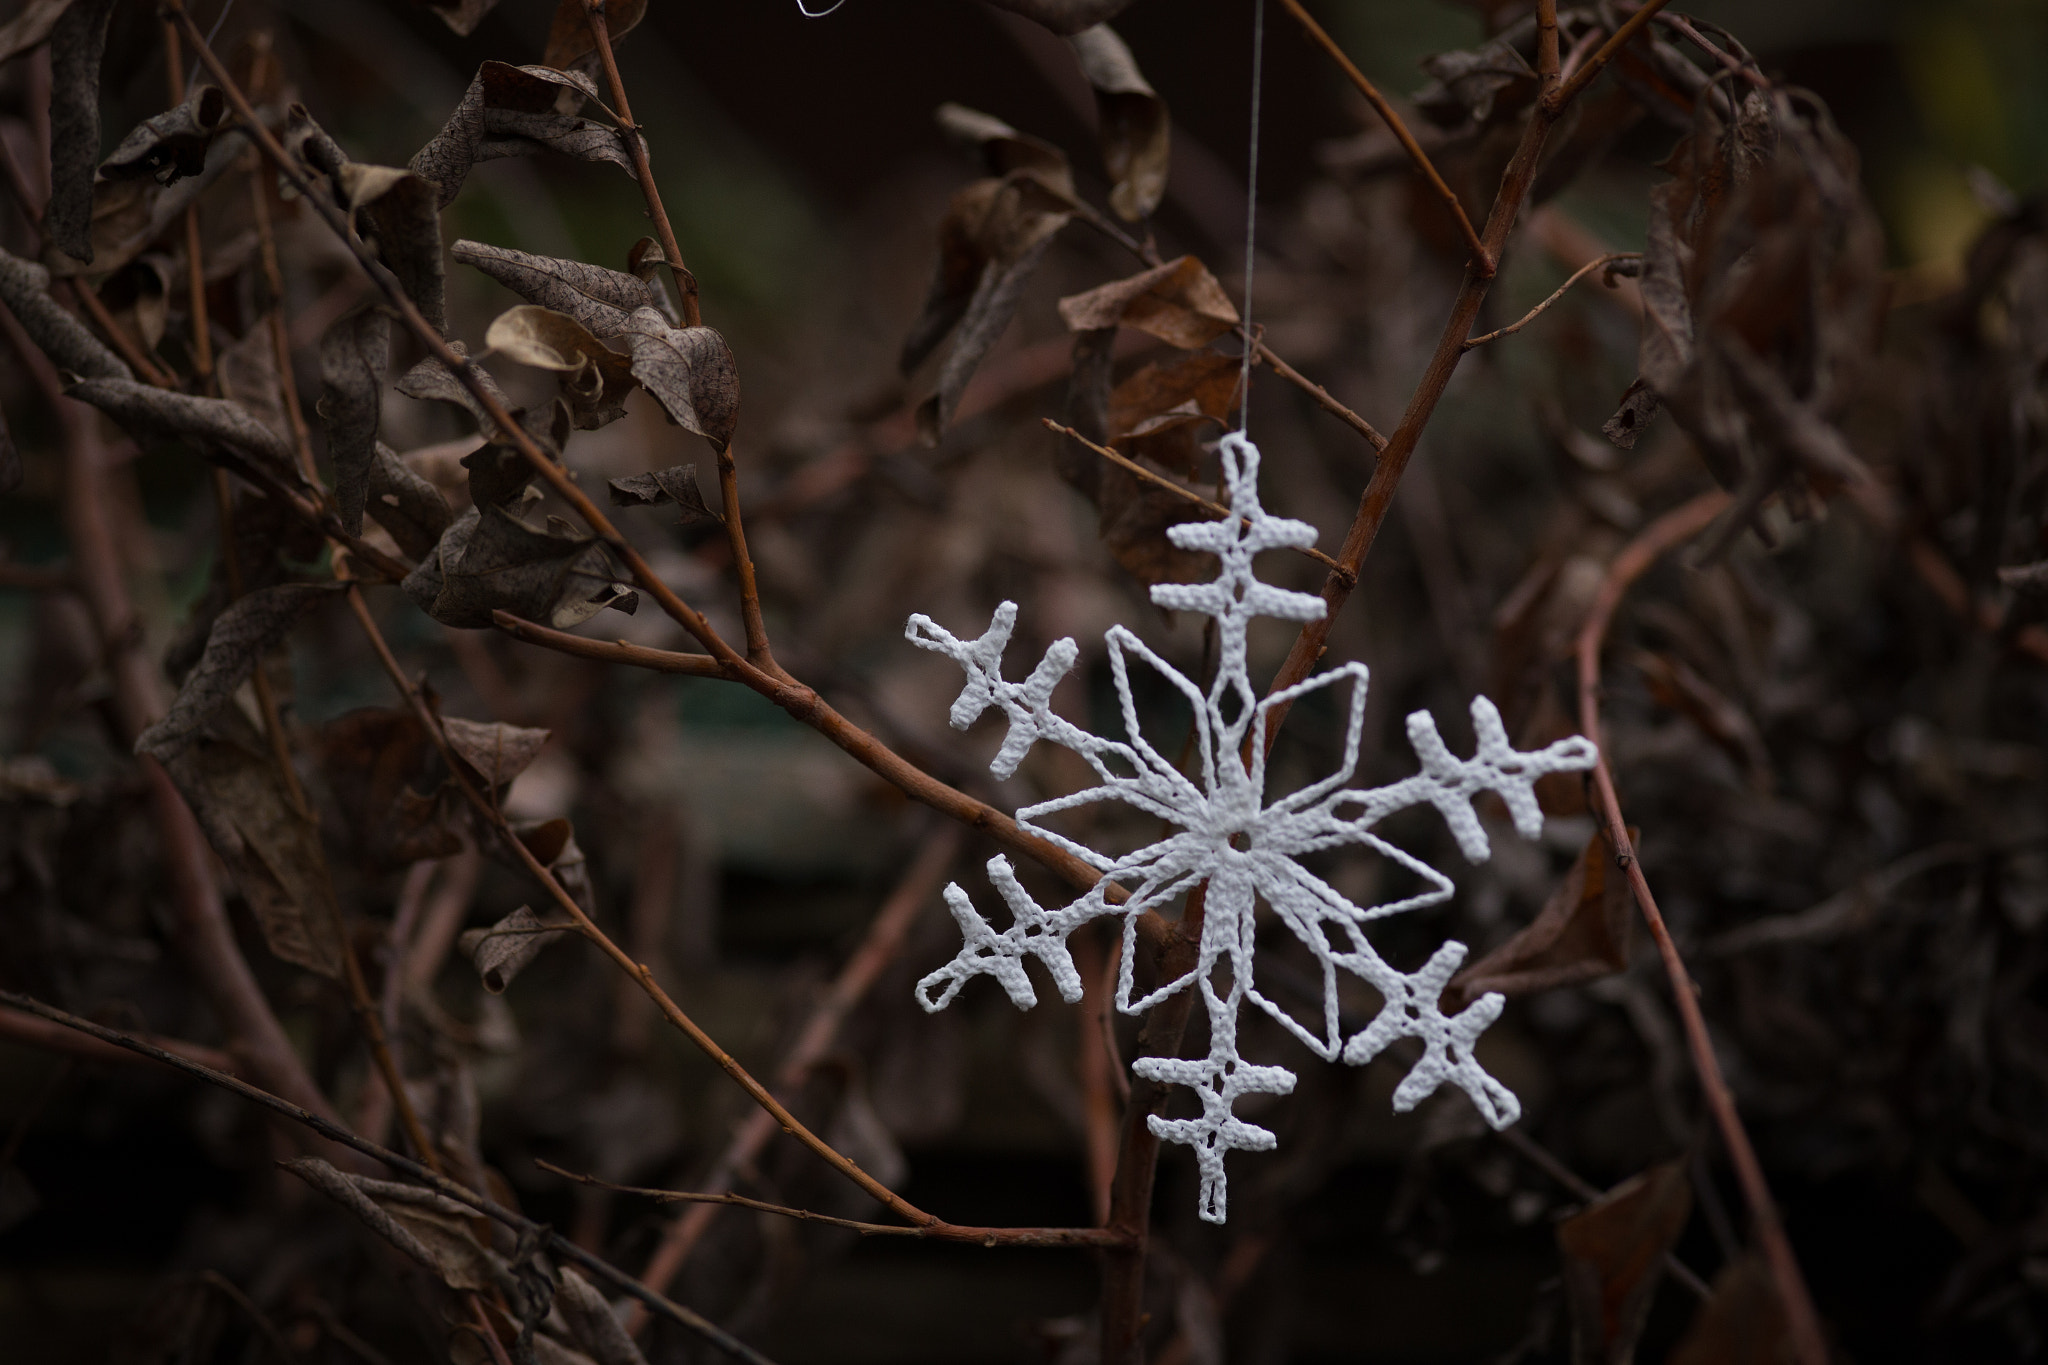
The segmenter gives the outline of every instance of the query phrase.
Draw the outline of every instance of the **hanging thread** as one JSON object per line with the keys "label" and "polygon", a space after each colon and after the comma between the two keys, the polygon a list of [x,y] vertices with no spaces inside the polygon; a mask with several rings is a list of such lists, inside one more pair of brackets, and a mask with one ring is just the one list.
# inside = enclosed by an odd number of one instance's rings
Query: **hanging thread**
{"label": "hanging thread", "polygon": [[1255,348],[1252,311],[1261,107],[1265,0],[1253,0],[1254,8],[1249,131],[1249,142],[1242,323],[1245,336],[1240,385],[1240,417],[1238,431],[1242,433],[1247,429],[1251,373]]}

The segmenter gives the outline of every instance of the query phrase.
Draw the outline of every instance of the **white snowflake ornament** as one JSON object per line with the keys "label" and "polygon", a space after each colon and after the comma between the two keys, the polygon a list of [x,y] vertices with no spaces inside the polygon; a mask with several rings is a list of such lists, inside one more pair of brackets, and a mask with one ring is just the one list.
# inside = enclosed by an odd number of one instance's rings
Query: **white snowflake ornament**
{"label": "white snowflake ornament", "polygon": [[[1116,1007],[1137,1015],[1183,989],[1198,988],[1209,1021],[1209,1052],[1201,1059],[1138,1058],[1134,1075],[1195,1090],[1202,1106],[1199,1119],[1148,1118],[1156,1136],[1194,1148],[1201,1174],[1200,1216],[1220,1224],[1226,1215],[1225,1151],[1273,1149],[1275,1135],[1233,1114],[1243,1094],[1288,1094],[1296,1077],[1284,1067],[1248,1064],[1237,1052],[1237,1018],[1246,1000],[1268,1014],[1324,1060],[1363,1065],[1401,1036],[1421,1039],[1426,1051],[1393,1094],[1393,1109],[1405,1112],[1448,1080],[1461,1088],[1496,1129],[1519,1118],[1519,1100],[1477,1064],[1473,1044],[1502,1011],[1502,996],[1489,992],[1452,1017],[1440,1012],[1439,995],[1467,953],[1462,943],[1446,942],[1415,973],[1400,972],[1381,958],[1363,932],[1371,920],[1443,902],[1454,889],[1445,875],[1369,832],[1378,821],[1399,810],[1428,803],[1440,810],[1468,860],[1485,860],[1489,842],[1470,802],[1483,790],[1499,793],[1524,838],[1540,835],[1542,818],[1532,787],[1542,775],[1593,767],[1595,747],[1577,736],[1528,754],[1511,748],[1495,706],[1482,696],[1470,703],[1478,750],[1471,760],[1451,755],[1426,711],[1409,715],[1406,729],[1423,771],[1382,788],[1347,788],[1358,759],[1368,675],[1363,664],[1346,664],[1261,700],[1252,689],[1246,661],[1246,626],[1254,615],[1307,623],[1326,612],[1321,598],[1264,584],[1252,572],[1259,551],[1314,544],[1313,527],[1263,512],[1257,496],[1258,450],[1241,433],[1224,437],[1219,452],[1234,517],[1169,527],[1174,545],[1218,556],[1222,569],[1212,583],[1154,586],[1154,603],[1215,618],[1220,649],[1216,678],[1206,693],[1120,625],[1107,631],[1108,656],[1128,743],[1082,731],[1048,709],[1052,690],[1079,656],[1073,639],[1058,640],[1023,684],[1004,680],[1000,661],[1017,617],[1014,603],[1002,603],[985,635],[964,642],[920,614],[908,619],[910,642],[956,660],[968,675],[950,722],[963,730],[992,705],[1006,713],[1010,730],[990,770],[1007,777],[1041,738],[1070,749],[1091,765],[1100,784],[1017,811],[1018,824],[1085,859],[1102,874],[1092,889],[1058,910],[1047,911],[1021,886],[1005,856],[991,858],[987,872],[1011,913],[1011,927],[998,933],[957,883],[944,892],[965,941],[957,957],[918,982],[917,997],[928,1012],[945,1008],[974,975],[993,975],[1020,1009],[1036,1003],[1023,958],[1038,957],[1069,1004],[1084,994],[1066,939],[1090,920],[1118,915],[1125,922]],[[1347,683],[1351,686],[1343,758],[1332,776],[1267,804],[1264,745],[1245,736],[1263,736],[1267,714],[1316,690]],[[1134,1000],[1133,966],[1139,917],[1207,884],[1198,962],[1192,971]],[[1261,902],[1310,950],[1322,970],[1322,1018],[1310,1028],[1260,992],[1255,973],[1256,911]],[[1303,855],[1347,844],[1365,845],[1415,874],[1427,889],[1398,900],[1361,909],[1301,865]],[[1133,655],[1177,689],[1194,707],[1197,773],[1189,777],[1144,740],[1128,676]],[[1044,815],[1104,800],[1123,802],[1175,828],[1155,843],[1114,859],[1036,823]],[[1385,1002],[1370,1026],[1346,1040],[1340,1032],[1338,970],[1370,982]],[[1107,898],[1117,884],[1130,890],[1120,905]]]}

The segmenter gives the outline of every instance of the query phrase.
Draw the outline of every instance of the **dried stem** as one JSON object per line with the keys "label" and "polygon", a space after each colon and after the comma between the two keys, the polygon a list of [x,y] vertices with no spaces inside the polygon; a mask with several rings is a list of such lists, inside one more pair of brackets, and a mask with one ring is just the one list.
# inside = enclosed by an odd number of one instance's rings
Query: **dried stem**
{"label": "dried stem", "polygon": [[663,1202],[687,1203],[703,1207],[732,1206],[856,1231],[867,1236],[886,1236],[965,1243],[991,1247],[1106,1247],[1122,1245],[1122,1240],[1108,1228],[1061,1228],[977,1227],[940,1223],[916,1226],[878,1224],[851,1220],[749,1198],[735,1193],[688,1192],[621,1185],[571,1171],[539,1158],[535,1161],[541,1168],[586,1186],[651,1198]]}
{"label": "dried stem", "polygon": [[[913,923],[931,899],[963,843],[960,826],[949,822],[929,836],[870,924],[867,933],[815,1007],[775,1077],[778,1090],[792,1093],[831,1050],[844,1021],[899,951]],[[642,1279],[657,1290],[666,1289],[717,1216],[717,1207],[708,1204],[693,1208],[669,1225],[642,1271]],[[702,1182],[711,1194],[726,1192],[741,1172],[753,1164],[779,1129],[769,1112],[757,1108],[743,1120]],[[639,1331],[638,1313],[628,1320],[629,1331]]]}
{"label": "dried stem", "polygon": [[1577,283],[1595,270],[1619,261],[1641,261],[1641,252],[1613,252],[1601,256],[1581,266],[1556,290],[1517,321],[1487,334],[1467,339],[1462,345],[1465,350],[1473,349],[1518,332],[1556,303]]}
{"label": "dried stem", "polygon": [[[1724,1079],[1697,997],[1697,990],[1654,899],[1628,836],[1604,750],[1592,774],[1602,817],[1660,955],[1679,1012],[1699,1084],[1735,1171],[1772,1275],[1801,1365],[1827,1365],[1828,1353],[1818,1319],[1759,1162]],[[1610,565],[1576,643],[1581,732],[1597,746],[1600,742],[1600,651],[1614,612],[1630,585],[1667,552],[1704,530],[1729,504],[1729,495],[1718,490],[1701,495],[1658,519],[1634,539]]]}
{"label": "dried stem", "polygon": [[[1670,0],[1647,0],[1619,26],[1600,48],[1565,80],[1548,90],[1543,97],[1542,105],[1553,117],[1562,111],[1651,20],[1668,4]],[[1538,7],[1539,17],[1548,13],[1553,35],[1549,54],[1553,63],[1549,70],[1555,70],[1555,0],[1543,0]]]}
{"label": "dried stem", "polygon": [[[1227,519],[1233,515],[1229,509],[1174,481],[1149,469],[1113,448],[1097,444],[1080,433],[1049,418],[1041,419],[1046,429],[1071,438],[1099,456],[1143,479],[1213,513],[1220,518]],[[1299,553],[1335,571],[1341,571],[1341,566],[1328,555],[1312,547],[1298,548]]]}
{"label": "dried stem", "polygon": [[[1479,235],[1457,194],[1449,187],[1395,109],[1298,0],[1280,0],[1312,40],[1322,47],[1379,115],[1436,194],[1446,203],[1470,251],[1479,277],[1490,279],[1497,269],[1498,245],[1490,247]],[[1548,8],[1551,68],[1555,70],[1555,8]]]}
{"label": "dried stem", "polygon": [[607,0],[585,0],[587,17],[597,53],[602,64],[621,132],[626,136],[636,173],[657,237],[681,297],[682,320],[688,328],[701,325],[697,282],[686,266],[654,179],[647,142],[633,117],[612,46],[606,13]]}
{"label": "dried stem", "polygon": [[142,1039],[71,1014],[39,1000],[0,989],[0,1004],[33,1015],[200,1078],[306,1127],[323,1138],[385,1165],[519,1233],[540,1238],[553,1254],[589,1271],[606,1283],[698,1335],[735,1358],[758,1365],[773,1365],[768,1359],[694,1311],[673,1302],[547,1227],[523,1216],[413,1160],[359,1136],[335,1120],[219,1070],[155,1046]]}
{"label": "dried stem", "polygon": [[[1330,394],[1325,388],[1309,379],[1285,361],[1266,344],[1261,337],[1254,341],[1258,358],[1283,378],[1311,396],[1324,410],[1347,424],[1378,451],[1386,449],[1388,439],[1361,416]],[[1241,327],[1237,334],[1244,335]]]}

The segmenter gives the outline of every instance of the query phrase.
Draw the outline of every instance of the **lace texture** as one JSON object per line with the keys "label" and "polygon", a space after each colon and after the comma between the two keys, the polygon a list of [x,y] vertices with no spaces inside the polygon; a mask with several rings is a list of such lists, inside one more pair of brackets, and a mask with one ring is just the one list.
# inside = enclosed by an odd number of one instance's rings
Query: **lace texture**
{"label": "lace texture", "polygon": [[[909,641],[955,660],[967,675],[949,721],[964,730],[992,706],[1006,714],[1010,729],[990,771],[1006,778],[1041,739],[1080,754],[1099,778],[1097,785],[1017,811],[1018,823],[1088,862],[1102,874],[1094,887],[1058,910],[1039,906],[1001,855],[986,868],[1012,922],[999,933],[956,882],[944,894],[965,942],[956,957],[918,982],[917,997],[927,1011],[943,1010],[975,975],[993,976],[1020,1009],[1036,1004],[1023,959],[1037,957],[1066,1002],[1080,1001],[1084,988],[1067,946],[1068,936],[1091,920],[1115,916],[1125,922],[1116,1006],[1139,1015],[1178,991],[1197,989],[1208,1018],[1209,1054],[1197,1059],[1140,1058],[1131,1067],[1137,1077],[1192,1088],[1201,1104],[1200,1118],[1147,1120],[1159,1138],[1192,1147],[1200,1167],[1200,1217],[1220,1224],[1226,1217],[1225,1152],[1272,1150],[1275,1135],[1234,1115],[1241,1095],[1289,1093],[1296,1076],[1282,1066],[1248,1064],[1238,1053],[1237,1020],[1246,1001],[1265,1012],[1324,1060],[1364,1065],[1399,1037],[1417,1038],[1425,1050],[1391,1098],[1395,1111],[1408,1110],[1447,1081],[1460,1087],[1496,1129],[1519,1118],[1520,1102],[1474,1060],[1473,1044],[1504,1006],[1491,992],[1449,1017],[1439,1010],[1440,993],[1467,953],[1464,944],[1446,941],[1416,972],[1398,971],[1378,954],[1364,932],[1375,919],[1442,903],[1454,890],[1447,876],[1370,832],[1395,811],[1426,804],[1439,810],[1468,860],[1484,861],[1490,844],[1471,802],[1486,790],[1499,794],[1523,838],[1537,837],[1543,823],[1533,784],[1545,774],[1588,769],[1596,762],[1593,744],[1576,736],[1528,754],[1512,749],[1495,706],[1482,696],[1470,702],[1478,752],[1467,760],[1451,754],[1427,711],[1410,714],[1405,725],[1422,771],[1378,789],[1348,787],[1358,759],[1369,671],[1360,663],[1345,664],[1260,700],[1246,669],[1246,628],[1253,616],[1307,623],[1326,612],[1322,599],[1259,582],[1252,561],[1261,550],[1313,545],[1313,527],[1263,512],[1256,488],[1260,453],[1241,433],[1225,436],[1219,450],[1234,517],[1170,527],[1173,544],[1219,557],[1221,570],[1211,583],[1154,586],[1155,604],[1214,617],[1220,649],[1215,680],[1205,692],[1120,625],[1107,631],[1108,659],[1127,741],[1110,740],[1083,730],[1049,710],[1050,693],[1079,657],[1074,640],[1058,640],[1021,684],[1002,678],[1002,655],[1015,625],[1016,605],[1005,601],[982,636],[962,641],[920,613],[908,619]],[[1269,711],[1324,688],[1350,689],[1342,762],[1328,778],[1267,803],[1263,743],[1242,760],[1247,733],[1262,736]],[[1136,921],[1207,883],[1197,966],[1134,999]],[[1322,1018],[1306,1024],[1260,991],[1255,968],[1256,910],[1261,903],[1314,955],[1321,975]],[[1364,845],[1417,876],[1423,891],[1362,909],[1301,865],[1303,855],[1343,845]],[[1170,825],[1174,833],[1113,859],[1036,822],[1047,815],[1101,801],[1120,801]],[[1144,740],[1129,678],[1134,659],[1184,695],[1196,717],[1193,777]],[[1385,1002],[1369,1026],[1347,1039],[1339,1026],[1338,972],[1370,982]],[[1130,891],[1121,905],[1107,899],[1113,884]]]}

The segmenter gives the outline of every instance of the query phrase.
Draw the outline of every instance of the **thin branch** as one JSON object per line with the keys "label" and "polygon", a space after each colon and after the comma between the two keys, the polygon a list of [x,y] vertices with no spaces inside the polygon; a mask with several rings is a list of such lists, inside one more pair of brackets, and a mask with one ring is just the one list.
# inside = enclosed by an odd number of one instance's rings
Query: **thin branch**
{"label": "thin branch", "polygon": [[[1722,1074],[1693,981],[1655,901],[1627,833],[1604,749],[1592,775],[1607,833],[1660,954],[1682,1022],[1696,1075],[1736,1174],[1774,1280],[1798,1358],[1805,1365],[1827,1365],[1828,1352],[1815,1311],[1761,1167]],[[1705,529],[1729,505],[1729,494],[1716,490],[1699,496],[1655,521],[1625,547],[1609,567],[1576,643],[1580,731],[1596,745],[1600,745],[1600,652],[1610,621],[1627,589],[1663,555]]]}
{"label": "thin branch", "polygon": [[[1360,415],[1332,396],[1325,388],[1309,379],[1285,361],[1260,338],[1255,343],[1257,356],[1278,374],[1311,396],[1324,410],[1350,426],[1378,451],[1385,450],[1389,440]],[[1237,329],[1239,337],[1244,336],[1244,328]]]}
{"label": "thin branch", "polygon": [[317,1135],[370,1158],[522,1234],[540,1236],[553,1254],[572,1262],[735,1357],[756,1365],[774,1365],[767,1358],[692,1310],[675,1303],[545,1226],[521,1215],[417,1162],[357,1135],[338,1122],[221,1071],[157,1047],[134,1036],[69,1013],[34,998],[0,988],[0,1003],[158,1062],[208,1082],[308,1128]]}
{"label": "thin branch", "polygon": [[1486,334],[1468,339],[1462,343],[1463,349],[1470,350],[1518,332],[1560,300],[1575,284],[1598,268],[1620,261],[1641,261],[1641,252],[1615,252],[1603,255],[1583,265],[1550,295],[1516,322]]}
{"label": "thin branch", "polygon": [[[73,1055],[89,1060],[134,1063],[134,1054],[104,1044],[48,1021],[32,1013],[11,1007],[0,1006],[0,1036],[16,1042]],[[235,1058],[226,1051],[186,1040],[154,1035],[140,1035],[151,1045],[213,1069],[230,1073],[236,1069]]]}
{"label": "thin branch", "polygon": [[[865,936],[815,1007],[776,1075],[776,1087],[787,1094],[801,1086],[834,1045],[843,1022],[899,952],[912,925],[931,900],[963,841],[959,825],[949,822],[929,836],[870,924]],[[695,1207],[669,1225],[641,1271],[644,1281],[659,1291],[667,1287],[715,1219],[716,1207]],[[756,1108],[737,1127],[727,1145],[701,1182],[713,1194],[727,1191],[740,1172],[753,1165],[779,1129],[770,1114]],[[628,1331],[637,1331],[640,1325],[629,1318]]]}
{"label": "thin branch", "polygon": [[608,84],[621,132],[626,136],[638,180],[667,264],[681,296],[682,319],[686,327],[701,326],[697,281],[686,267],[673,228],[660,197],[652,171],[647,142],[633,116],[612,46],[606,14],[607,0],[585,0],[587,19]]}
{"label": "thin branch", "polygon": [[[1491,278],[1498,264],[1497,248],[1491,250],[1475,228],[1460,199],[1443,178],[1392,105],[1297,0],[1282,0],[1283,5],[1313,40],[1333,58],[1360,93],[1377,112],[1428,183],[1448,207],[1482,277]],[[1554,56],[1555,38],[1555,14],[1552,8],[1550,36]]]}
{"label": "thin branch", "polygon": [[[1567,79],[1545,94],[1542,101],[1543,108],[1554,116],[1563,110],[1646,25],[1668,4],[1670,0],[1647,0],[1618,27],[1605,43]],[[1554,26],[1554,0],[1539,5],[1539,13],[1549,9]]]}
{"label": "thin branch", "polygon": [[[1049,418],[1042,419],[1046,429],[1071,438],[1091,451],[1142,479],[1168,491],[1222,519],[1228,519],[1234,515],[1229,509],[1144,466],[1110,447],[1097,444],[1080,433]],[[1333,571],[1341,571],[1341,566],[1328,555],[1312,547],[1298,548],[1299,553],[1326,566]]]}
{"label": "thin branch", "polygon": [[535,1164],[552,1173],[587,1186],[654,1199],[661,1202],[736,1207],[857,1231],[865,1236],[887,1236],[975,1244],[987,1247],[1121,1247],[1127,1239],[1107,1228],[979,1227],[939,1223],[911,1226],[880,1224],[851,1220],[758,1200],[734,1193],[687,1192],[622,1185],[568,1170],[538,1157]]}

